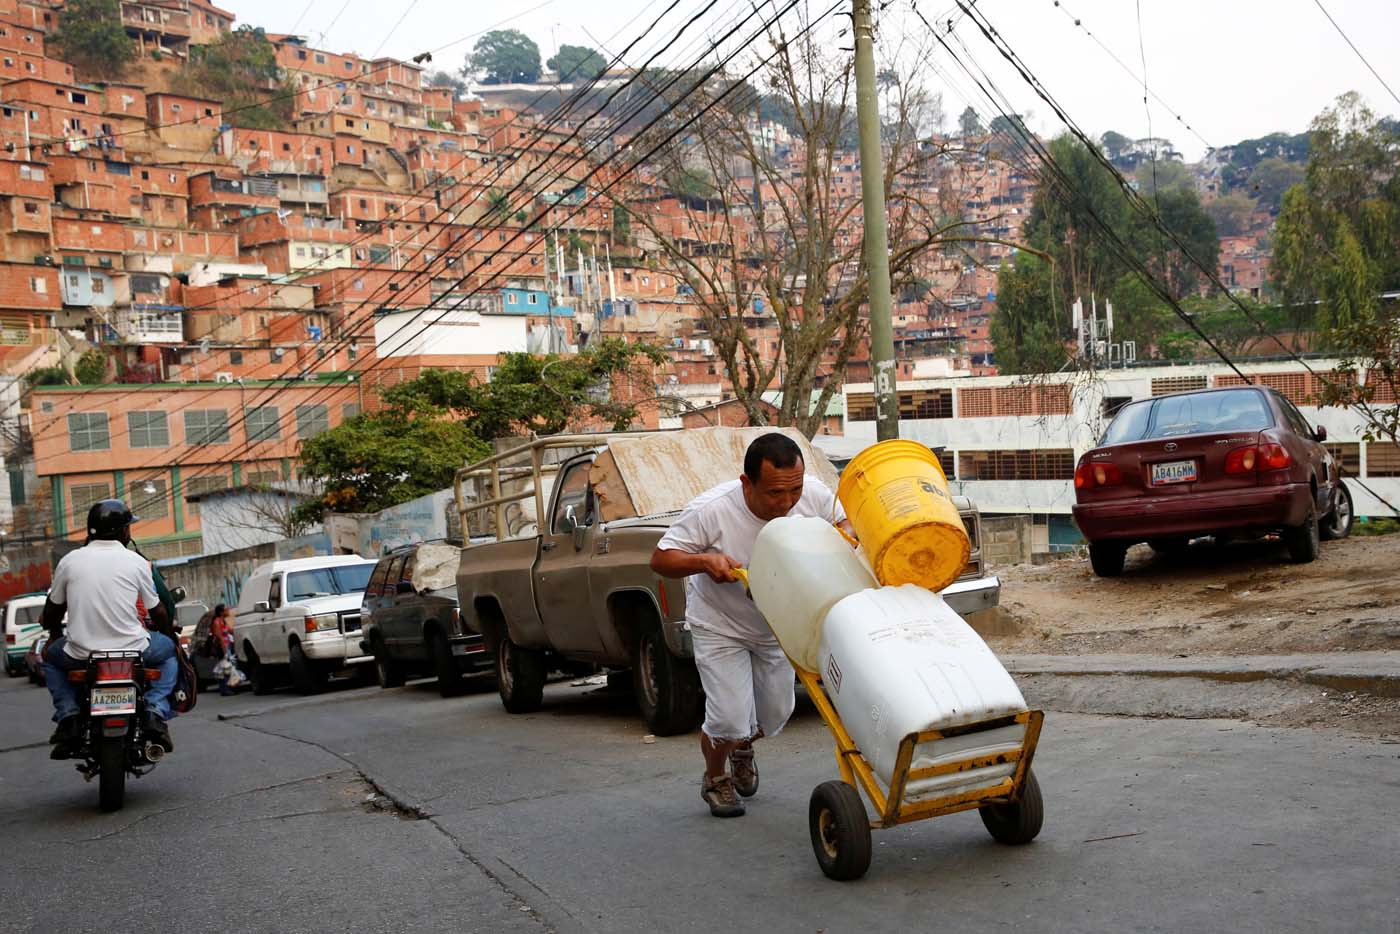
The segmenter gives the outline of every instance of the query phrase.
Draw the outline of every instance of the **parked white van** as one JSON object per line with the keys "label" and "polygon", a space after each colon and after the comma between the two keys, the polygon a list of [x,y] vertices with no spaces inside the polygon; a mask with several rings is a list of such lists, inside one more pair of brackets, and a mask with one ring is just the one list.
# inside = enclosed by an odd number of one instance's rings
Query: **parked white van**
{"label": "parked white van", "polygon": [[42,622],[42,612],[47,599],[46,593],[19,594],[6,602],[0,612],[0,629],[3,633],[5,670],[9,676],[16,677],[26,673],[25,656],[30,647],[43,631]]}
{"label": "parked white van", "polygon": [[234,620],[237,654],[244,662],[255,693],[266,694],[286,679],[299,693],[308,694],[322,690],[331,674],[353,666],[365,666],[364,674],[372,676],[373,656],[364,654],[360,646],[360,611],[363,592],[376,561],[351,555],[338,555],[274,561],[256,568],[243,584]]}

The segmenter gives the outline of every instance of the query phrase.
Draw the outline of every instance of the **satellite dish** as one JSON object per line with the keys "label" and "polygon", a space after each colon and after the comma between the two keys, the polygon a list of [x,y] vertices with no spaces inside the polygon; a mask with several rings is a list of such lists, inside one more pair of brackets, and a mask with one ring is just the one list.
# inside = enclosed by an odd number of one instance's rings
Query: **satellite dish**
{"label": "satellite dish", "polygon": [[199,342],[199,349],[201,354],[208,354],[210,349],[210,338],[206,336]]}

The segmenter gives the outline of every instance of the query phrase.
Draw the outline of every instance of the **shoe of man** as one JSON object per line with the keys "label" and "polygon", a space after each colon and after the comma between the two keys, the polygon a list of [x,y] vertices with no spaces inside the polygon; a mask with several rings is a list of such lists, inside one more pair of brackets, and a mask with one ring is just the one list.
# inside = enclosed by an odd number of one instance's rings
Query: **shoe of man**
{"label": "shoe of man", "polygon": [[173,744],[167,724],[157,716],[148,712],[145,717],[144,724],[144,731],[148,738],[162,746],[165,752],[173,752]]}
{"label": "shoe of man", "polygon": [[51,759],[59,760],[71,758],[81,747],[83,738],[81,734],[80,719],[77,715],[72,715],[61,720],[51,737],[50,742],[54,747],[51,751]]}
{"label": "shoe of man", "polygon": [[748,744],[737,748],[732,751],[729,759],[735,790],[743,797],[752,797],[759,789],[759,775],[756,766],[754,751],[752,744]]}
{"label": "shoe of man", "polygon": [[702,776],[702,798],[709,805],[712,816],[721,817],[737,817],[745,814],[745,807],[736,792],[732,776],[726,773],[712,780],[707,776]]}

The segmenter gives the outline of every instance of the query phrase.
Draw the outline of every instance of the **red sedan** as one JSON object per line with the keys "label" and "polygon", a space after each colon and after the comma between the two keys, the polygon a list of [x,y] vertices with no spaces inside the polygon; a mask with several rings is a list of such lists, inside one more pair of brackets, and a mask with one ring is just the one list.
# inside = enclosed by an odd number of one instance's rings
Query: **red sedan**
{"label": "red sedan", "polygon": [[1183,393],[1128,403],[1115,416],[1099,445],[1080,458],[1075,474],[1074,520],[1088,541],[1093,571],[1103,578],[1120,575],[1128,546],[1145,541],[1160,553],[1181,549],[1196,537],[1253,537],[1278,532],[1296,563],[1315,560],[1321,539],[1346,537],[1352,527],[1352,500],[1339,475],[1339,465],[1323,445],[1325,428],[1312,428],[1295,406],[1272,389],[1251,386]]}

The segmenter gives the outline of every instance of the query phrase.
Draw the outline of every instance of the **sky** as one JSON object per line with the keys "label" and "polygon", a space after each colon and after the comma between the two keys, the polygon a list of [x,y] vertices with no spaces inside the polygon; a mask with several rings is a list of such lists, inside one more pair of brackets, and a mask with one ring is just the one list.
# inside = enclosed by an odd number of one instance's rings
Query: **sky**
{"label": "sky", "polygon": [[[1137,139],[1151,134],[1169,139],[1191,161],[1208,149],[1275,131],[1299,133],[1342,92],[1357,90],[1378,114],[1400,115],[1400,106],[1339,35],[1314,0],[981,0],[977,8],[1071,117],[1093,137],[1111,129]],[[718,34],[751,6],[740,0],[612,0],[595,4],[565,0],[391,0],[223,0],[240,22],[307,36],[312,45],[329,51],[408,58],[432,50],[434,68],[458,68],[480,34],[494,28],[516,28],[531,36],[547,59],[559,44],[589,45],[614,56],[642,36],[625,62],[635,65],[658,52],[657,64],[675,64],[698,54],[701,40]],[[1034,130],[1053,137],[1063,130],[1059,120],[993,48],[968,17],[960,17],[954,0],[890,0],[881,14],[876,56],[919,71],[926,87],[942,93],[950,129],[969,103],[987,119],[996,113],[949,53],[933,43],[914,6],[930,21],[944,25],[954,17],[953,51],[976,72],[979,65]],[[1386,82],[1400,93],[1400,4],[1394,0],[1320,0]],[[828,16],[812,33],[834,54],[849,43],[845,16]],[[798,30],[804,10],[810,19],[830,9],[827,2],[800,0],[784,22]],[[693,14],[709,9],[667,52],[659,49]],[[659,15],[663,18],[649,34],[642,33]],[[1144,59],[1149,106],[1144,108]]]}

